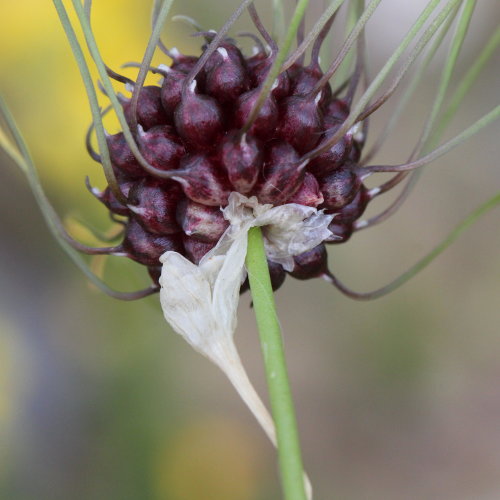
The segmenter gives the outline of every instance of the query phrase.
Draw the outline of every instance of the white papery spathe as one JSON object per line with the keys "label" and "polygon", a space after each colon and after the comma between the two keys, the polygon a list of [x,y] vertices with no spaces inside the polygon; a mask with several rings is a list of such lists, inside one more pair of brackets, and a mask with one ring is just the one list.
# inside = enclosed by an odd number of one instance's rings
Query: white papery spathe
{"label": "white papery spathe", "polygon": [[197,266],[175,251],[167,251],[160,259],[162,265],[160,299],[165,318],[175,331],[182,336],[198,351],[219,366],[226,374],[274,444],[276,443],[273,421],[248,379],[236,349],[233,338],[237,323],[236,316],[240,287],[246,275],[245,262],[247,247],[247,233],[251,227],[262,226],[266,253],[269,260],[279,263],[288,271],[293,270],[293,257],[315,247],[332,234],[327,228],[334,216],[324,214],[314,208],[296,204],[290,204],[274,207],[268,204],[260,205],[255,197],[248,198],[238,193],[232,192],[223,214],[230,224],[215,247],[204,256]]}

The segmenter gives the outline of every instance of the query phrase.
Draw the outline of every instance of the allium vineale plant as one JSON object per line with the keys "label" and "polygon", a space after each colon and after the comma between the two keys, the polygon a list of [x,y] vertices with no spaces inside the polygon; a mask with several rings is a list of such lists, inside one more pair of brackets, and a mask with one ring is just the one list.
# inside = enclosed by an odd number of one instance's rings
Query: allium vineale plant
{"label": "allium vineale plant", "polygon": [[[304,33],[304,16],[308,1],[298,1],[287,32],[273,37],[266,29],[252,1],[245,0],[218,32],[196,28],[201,47],[200,54],[185,54],[165,46],[159,37],[172,1],[154,1],[152,35],[142,63],[128,65],[140,68],[134,80],[103,64],[90,27],[91,1],[72,3],[101,79],[100,87],[112,103],[104,112],[100,109],[87,64],[62,0],[53,0],[86,83],[94,120],[85,139],[89,155],[103,165],[108,184],[102,191],[87,182],[88,189],[108,209],[112,219],[121,227],[121,242],[109,247],[92,248],[74,240],[63,227],[40,187],[29,154],[3,102],[2,112],[13,142],[2,132],[2,146],[26,173],[50,226],[69,254],[106,293],[125,300],[138,299],[166,289],[173,272],[166,270],[166,254],[179,256],[189,263],[184,281],[216,260],[230,259],[232,243],[249,232],[247,262],[250,282],[235,268],[237,293],[251,288],[262,339],[274,354],[265,356],[274,422],[266,425],[268,416],[246,384],[244,371],[232,376],[223,360],[184,331],[183,314],[195,314],[195,305],[189,312],[165,309],[174,307],[171,297],[161,301],[168,319],[173,318],[172,326],[197,348],[225,370],[273,441],[277,437],[285,498],[298,499],[312,496],[302,479],[302,465],[280,338],[271,292],[281,287],[287,275],[300,280],[323,277],[352,298],[370,299],[391,291],[425,266],[480,215],[500,201],[498,195],[477,210],[437,248],[396,281],[379,290],[361,295],[345,287],[327,268],[327,247],[346,243],[355,232],[385,220],[401,205],[419,176],[415,172],[499,117],[498,106],[455,138],[436,148],[442,133],[480,70],[500,42],[497,30],[445,108],[444,100],[472,13],[475,2],[431,0],[389,60],[373,79],[369,79],[363,29],[381,0],[372,0],[365,8],[363,0],[332,1],[308,33]],[[437,94],[422,133],[409,160],[399,165],[369,165],[394,123],[393,119],[369,151],[365,151],[369,117],[390,98],[423,51],[420,66],[402,102],[408,98],[454,22],[455,29]],[[129,258],[146,267],[153,284],[136,292],[116,292],[99,281],[74,251],[95,255],[109,255]],[[334,22],[343,3],[347,10],[348,34],[336,57],[329,65],[321,66],[319,52],[332,29],[344,29]],[[280,214],[267,220],[262,230],[267,249],[263,251],[261,231],[248,224],[237,237],[233,210],[236,198],[252,222],[266,213]],[[397,199],[376,217],[361,218],[371,200],[403,184],[403,188]],[[228,33],[235,21],[247,9],[256,33]],[[113,135],[105,133],[102,118],[112,108],[118,117],[123,130]],[[292,252],[294,238],[307,235],[314,219],[315,243]],[[395,173],[376,187],[367,187],[366,180],[376,173]],[[221,270],[204,276],[215,297]],[[150,66],[155,47],[161,48],[165,62],[157,67]],[[277,228],[286,243],[287,251],[276,258]],[[223,328],[208,312],[201,319],[201,327],[214,323],[214,329]],[[131,95],[115,94],[110,79],[120,82]],[[161,78],[159,85],[143,85],[148,72]],[[381,95],[376,94],[398,63],[398,70]],[[244,37],[253,41],[253,51],[249,53],[240,47]],[[303,214],[292,231],[291,209]],[[281,1],[273,2],[277,20],[283,16]],[[230,318],[229,337],[234,333],[234,318]],[[100,151],[93,147],[94,131]],[[189,293],[198,294],[194,281]],[[297,46],[290,49],[296,35]],[[231,339],[224,346],[232,349]]]}
{"label": "allium vineale plant", "polygon": [[[193,70],[200,58],[169,51],[173,64],[150,70],[163,76],[162,86],[144,86],[138,95],[136,117],[131,115],[131,100],[121,98],[129,126],[137,129],[136,139],[141,152],[152,168],[145,170],[136,159],[122,132],[107,137],[110,158],[122,197],[119,201],[109,186],[102,192],[91,187],[91,191],[114,215],[124,217],[124,238],[120,245],[88,252],[124,255],[147,267],[157,289],[160,272],[159,257],[169,249],[186,255],[195,265],[215,245],[229,225],[219,208],[227,206],[229,194],[234,191],[247,196],[256,196],[259,202],[275,206],[292,203],[318,208],[329,214],[336,214],[330,226],[331,236],[312,250],[294,257],[295,266],[288,274],[301,280],[327,274],[325,245],[347,242],[353,231],[355,222],[363,213],[369,201],[386,188],[367,189],[362,181],[367,174],[358,166],[365,137],[360,127],[353,127],[325,152],[315,152],[317,146],[334,135],[348,115],[358,77],[351,80],[347,96],[339,98],[339,88],[334,94],[319,65],[319,51],[325,29],[314,44],[311,60],[307,65],[295,61],[287,71],[281,72],[251,125],[247,123],[278,49],[274,44],[269,52],[258,38],[254,55],[245,57],[232,39],[223,40],[195,75]],[[287,274],[281,265],[270,261],[269,265],[274,289],[279,289]],[[134,82],[109,71],[110,75],[134,89]],[[90,153],[97,162],[102,160],[87,140]]]}

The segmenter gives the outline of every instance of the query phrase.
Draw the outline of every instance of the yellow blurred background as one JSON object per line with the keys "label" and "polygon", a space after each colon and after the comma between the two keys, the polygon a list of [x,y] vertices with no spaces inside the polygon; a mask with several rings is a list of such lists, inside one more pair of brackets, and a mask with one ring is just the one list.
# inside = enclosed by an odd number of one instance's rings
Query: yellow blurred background
{"label": "yellow blurred background", "polygon": [[[50,236],[22,174],[0,152],[0,498],[11,500],[97,499],[212,500],[264,500],[280,498],[274,452],[221,373],[192,350],[164,323],[156,296],[134,303],[119,302],[93,290]],[[288,280],[277,295],[303,445],[304,459],[318,499],[500,499],[500,238],[498,209],[481,219],[451,248],[410,283],[388,297],[369,303],[356,303],[340,295],[325,282]],[[78,236],[89,237],[74,221],[81,220],[102,231],[109,226],[105,211],[84,188],[85,175],[101,188],[104,184],[100,167],[86,156],[83,139],[91,117],[79,74],[51,1],[0,2],[0,88],[28,142],[47,194]],[[391,221],[361,233],[345,245],[330,248],[330,265],[343,280],[362,291],[388,282],[437,244],[460,220],[499,189],[498,124],[494,125],[428,168],[412,197]],[[93,25],[104,59],[113,69],[128,61],[140,61],[149,36],[150,4],[137,0],[94,0]],[[424,3],[384,0],[368,31],[371,74],[382,65]],[[401,163],[412,150],[430,105],[442,64],[438,61],[379,158],[384,163]],[[467,99],[448,135],[461,130],[498,103],[499,59],[497,53]],[[260,392],[265,395],[265,383],[248,294],[242,298],[237,340],[245,363]],[[462,76],[500,18],[499,4],[482,2],[478,6],[456,75]],[[236,0],[211,3],[188,0],[174,3],[172,14],[189,14],[209,29],[220,27],[237,5]],[[130,289],[147,282],[141,267],[118,260],[108,262],[106,276],[117,288]],[[168,22],[163,41],[188,53],[197,53],[199,41],[185,24]],[[390,111],[384,110],[373,119],[371,141]],[[270,26],[269,1],[256,4]],[[251,28],[246,14],[232,32]],[[321,2],[313,0],[310,21],[318,13]],[[376,202],[369,212],[375,214],[386,202]],[[154,63],[169,62],[158,53]]]}

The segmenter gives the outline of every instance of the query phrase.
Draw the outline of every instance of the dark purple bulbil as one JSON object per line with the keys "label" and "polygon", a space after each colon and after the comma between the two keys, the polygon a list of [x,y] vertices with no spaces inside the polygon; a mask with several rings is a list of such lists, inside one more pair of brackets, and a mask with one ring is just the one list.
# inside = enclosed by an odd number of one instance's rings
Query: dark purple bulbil
{"label": "dark purple bulbil", "polygon": [[156,266],[161,255],[167,250],[182,252],[182,247],[180,234],[174,235],[159,235],[151,233],[145,230],[135,219],[131,218],[128,222],[122,247],[127,256],[140,263],[147,266]]}
{"label": "dark purple bulbil", "polygon": [[304,154],[314,148],[319,141],[323,130],[323,120],[322,113],[316,99],[308,96],[296,96],[294,95],[285,99],[281,106],[281,115],[279,131],[280,138],[292,145],[299,152]]}
{"label": "dark purple bulbil", "polygon": [[325,243],[332,244],[338,244],[343,243],[349,240],[352,235],[353,229],[352,224],[346,223],[337,222],[335,217],[330,224],[328,228],[331,231],[332,235],[325,240]]}
{"label": "dark purple bulbil", "polygon": [[327,271],[327,253],[324,244],[320,244],[312,249],[294,257],[294,268],[289,274],[295,278],[303,280],[317,277],[323,274]]}
{"label": "dark purple bulbil", "polygon": [[187,75],[180,71],[170,68],[164,72],[164,78],[161,89],[161,102],[166,115],[171,122],[172,122],[175,110],[181,101],[183,85]]}
{"label": "dark purple bulbil", "polygon": [[[311,92],[323,75],[320,67],[316,64],[305,67],[300,67],[295,65],[293,72],[294,74],[293,85],[291,91],[291,95],[302,96],[309,96]],[[318,94],[318,104],[321,109],[329,103],[331,99],[332,93],[330,85],[326,84]]]}
{"label": "dark purple bulbil", "polygon": [[217,242],[228,226],[228,222],[223,216],[222,212],[219,207],[213,206],[209,206],[192,201],[188,199],[184,199],[177,205],[177,218],[181,226],[183,231],[186,235],[207,243],[213,242]]}
{"label": "dark purple bulbil", "polygon": [[[278,75],[276,84],[272,87],[271,94],[275,100],[279,100],[289,95],[290,95],[290,79],[287,71],[286,71]],[[271,67],[273,60],[269,57],[257,64],[254,68],[254,75],[255,85],[258,86],[264,82]]]}
{"label": "dark purple bulbil", "polygon": [[[100,201],[109,209],[111,213],[123,216],[129,216],[129,210],[127,206],[119,201],[109,186],[106,187],[104,191],[100,192],[100,191],[88,185],[89,189],[94,196]],[[134,186],[134,182],[127,181],[123,181],[119,186],[124,198],[127,198],[130,189]]]}
{"label": "dark purple bulbil", "polygon": [[159,281],[161,274],[161,270],[162,270],[161,266],[155,266],[157,265],[153,266],[149,266],[148,268],[148,272],[152,280],[155,285],[159,285]]}
{"label": "dark purple bulbil", "polygon": [[145,178],[133,186],[128,193],[127,206],[135,219],[148,231],[155,234],[166,235],[180,232],[181,228],[177,222],[176,215],[177,206],[179,201],[182,197],[182,191],[176,183],[168,181],[167,182],[151,178]]}
{"label": "dark purple bulbil", "polygon": [[174,58],[171,68],[184,74],[188,74],[198,61],[198,57],[194,56],[188,56],[178,53],[177,53]]}
{"label": "dark purple bulbil", "polygon": [[349,114],[349,107],[342,99],[333,98],[326,106],[324,109],[325,123],[325,128],[330,128],[338,123],[346,119]]}
{"label": "dark purple bulbil", "polygon": [[352,201],[343,207],[335,219],[338,222],[345,223],[349,223],[353,222],[359,218],[364,212],[370,199],[368,195],[367,190],[362,184]]}
{"label": "dark purple bulbil", "polygon": [[176,108],[174,116],[176,129],[180,137],[192,148],[208,148],[214,145],[215,142],[223,132],[223,117],[221,108],[216,99],[209,96],[196,93],[196,81],[194,81],[184,92],[180,103]]}
{"label": "dark purple bulbil", "polygon": [[[266,99],[249,131],[253,135],[257,136],[263,140],[268,140],[276,135],[276,129],[278,125],[279,117],[279,111],[275,98],[271,95]],[[234,115],[235,125],[238,128],[242,127],[246,122],[259,96],[260,88],[256,88],[241,95],[236,103]]]}
{"label": "dark purple bulbil", "polygon": [[[248,90],[249,86],[249,79],[243,58],[238,49],[229,43],[225,43],[217,49],[211,57],[217,60],[211,64],[210,70],[205,68],[205,89],[207,93],[222,103],[231,102],[244,92]],[[207,64],[211,62],[209,58]],[[230,47],[234,47],[232,51]]]}
{"label": "dark purple bulbil", "polygon": [[185,149],[172,126],[166,125],[160,125],[152,128],[145,132],[139,130],[139,148],[146,161],[154,167],[160,170],[172,170],[178,167],[180,159],[185,153]]}
{"label": "dark purple bulbil", "polygon": [[269,203],[275,205],[283,204],[288,199],[299,189],[304,177],[304,168],[299,164],[300,157],[293,147],[289,143],[283,142],[277,142],[270,146],[269,154],[262,169],[261,179],[256,189],[256,193],[260,203]]}
{"label": "dark purple bulbil", "polygon": [[223,140],[221,150],[221,163],[225,167],[229,180],[235,191],[245,194],[251,191],[257,181],[258,177],[263,161],[263,150],[261,142],[250,134],[245,134],[241,135],[237,129],[229,132]]}
{"label": "dark purple bulbil", "polygon": [[226,206],[231,189],[226,175],[222,168],[216,164],[206,156],[201,154],[198,154],[190,157],[186,157],[181,163],[178,175],[172,177],[180,183],[187,197],[193,201],[210,206],[222,207],[220,206]]}
{"label": "dark purple bulbil", "polygon": [[107,136],[107,143],[111,161],[115,170],[115,174],[120,182],[122,177],[136,178],[141,178],[144,174],[143,170],[136,159],[127,143],[123,133],[121,132],[116,134]]}
{"label": "dark purple bulbil", "polygon": [[287,203],[295,203],[307,206],[316,207],[324,202],[324,198],[320,190],[318,182],[316,178],[313,174],[306,172],[303,180],[297,191],[287,201]]}
{"label": "dark purple bulbil", "polygon": [[188,235],[184,234],[182,236],[185,254],[193,263],[198,264],[203,256],[215,246],[216,242],[204,242],[194,237],[186,236]]}
{"label": "dark purple bulbil", "polygon": [[[352,147],[353,142],[351,134],[346,134],[335,144],[326,151],[317,156],[309,162],[308,170],[316,176],[321,177],[330,173],[334,170],[342,166],[348,160]],[[321,140],[329,140],[337,131],[339,129],[342,122],[337,122],[335,125],[325,131]]]}
{"label": "dark purple bulbil", "polygon": [[[121,132],[107,137],[112,165],[125,200],[118,201],[109,187],[102,192],[91,188],[91,192],[114,214],[121,215],[125,227],[124,240],[115,253],[125,255],[147,267],[154,284],[158,284],[161,269],[159,258],[166,250],[175,250],[196,264],[213,248],[228,226],[222,212],[232,191],[257,197],[260,203],[276,205],[294,203],[317,208],[336,214],[329,228],[333,234],[324,243],[339,244],[351,238],[355,221],[363,214],[370,198],[356,170],[362,146],[348,132],[319,156],[309,153],[334,135],[350,112],[345,100],[334,97],[328,83],[320,89],[315,88],[323,75],[316,61],[307,66],[296,63],[277,77],[270,93],[253,122],[246,126],[276,53],[266,54],[263,49],[246,58],[232,40],[223,40],[196,75],[189,74],[199,59],[174,52],[171,67],[157,69],[165,77],[161,86],[146,86],[140,92],[135,120],[138,126],[132,133],[146,161],[166,175],[157,178],[144,170],[134,156]],[[295,267],[289,274],[299,280],[323,275],[327,270],[325,245],[321,244],[311,250],[295,257]],[[281,286],[287,274],[279,263],[268,262],[274,290]],[[122,99],[127,121],[132,124],[129,100]]]}
{"label": "dark purple bulbil", "polygon": [[320,189],[324,197],[323,207],[331,211],[336,211],[348,205],[355,197],[361,187],[361,181],[357,173],[352,170],[349,165],[344,165],[331,173],[319,179]]}
{"label": "dark purple bulbil", "polygon": [[[139,93],[136,116],[138,125],[139,123],[145,131],[152,127],[163,124],[167,122],[167,115],[161,104],[161,88],[154,86],[144,86]],[[126,119],[131,127],[133,123],[131,112],[130,103],[126,102],[123,106]]]}

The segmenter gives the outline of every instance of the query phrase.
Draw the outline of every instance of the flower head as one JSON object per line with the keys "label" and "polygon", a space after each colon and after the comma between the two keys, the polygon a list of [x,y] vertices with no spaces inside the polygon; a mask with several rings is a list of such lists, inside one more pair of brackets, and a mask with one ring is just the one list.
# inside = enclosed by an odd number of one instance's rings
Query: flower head
{"label": "flower head", "polygon": [[[213,249],[227,226],[221,212],[229,206],[230,192],[252,197],[261,205],[277,207],[292,204],[310,212],[319,209],[331,219],[330,230],[315,242],[316,254],[324,254],[323,242],[336,243],[347,241],[372,196],[364,184],[359,162],[365,136],[355,132],[360,126],[351,127],[330,144],[326,144],[339,130],[348,115],[359,74],[354,75],[346,94],[342,88],[332,89],[319,64],[319,49],[326,32],[318,33],[310,60],[303,63],[300,56],[288,61],[287,68],[279,72],[264,99],[265,85],[278,55],[278,48],[274,43],[268,50],[254,34],[256,46],[252,54],[245,54],[234,39],[223,37],[216,44],[211,31],[199,57],[183,55],[176,50],[167,51],[172,64],[150,69],[162,76],[161,86],[145,86],[136,94],[135,83],[109,70],[109,75],[121,81],[134,93],[131,99],[120,99],[124,112],[141,154],[150,168],[145,169],[133,152],[122,131],[106,139],[121,201],[107,188],[103,193],[91,189],[113,214],[121,217],[126,227],[122,244],[113,250],[147,266],[157,285],[159,258],[164,252],[175,250],[196,265]],[[324,274],[327,270],[301,264],[304,260],[313,258],[311,253],[302,256],[287,249],[282,257],[268,255],[277,273],[285,277],[285,272],[304,279]],[[253,9],[252,14],[265,38],[269,39]],[[278,248],[281,235],[275,232],[273,239]],[[89,148],[95,160],[101,161],[101,157]],[[296,241],[302,240],[306,235],[296,234]]]}

